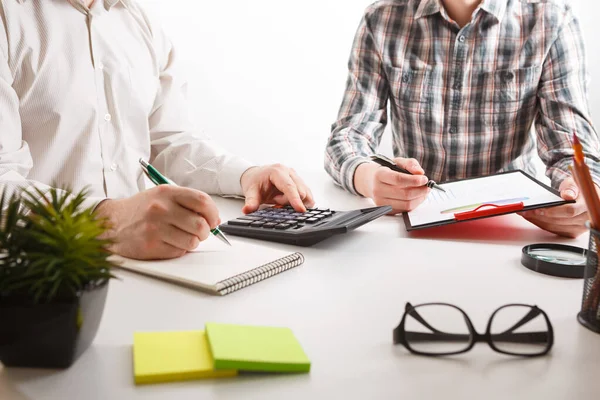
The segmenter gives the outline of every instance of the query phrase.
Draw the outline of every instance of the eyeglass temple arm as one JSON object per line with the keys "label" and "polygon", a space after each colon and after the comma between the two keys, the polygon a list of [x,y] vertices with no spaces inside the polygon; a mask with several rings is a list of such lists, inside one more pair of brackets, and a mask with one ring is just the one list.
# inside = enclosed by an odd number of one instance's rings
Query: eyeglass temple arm
{"label": "eyeglass temple arm", "polygon": [[406,303],[406,312],[428,329],[432,331],[434,333],[445,334],[447,334],[443,332],[439,330],[438,330],[432,326],[423,318],[421,316],[416,310],[410,303]]}
{"label": "eyeglass temple arm", "polygon": [[[405,331],[405,337],[408,342],[467,342],[471,340],[471,335],[467,334],[457,334],[438,332],[440,333],[432,333]],[[548,332],[526,332],[524,333],[515,333],[491,335],[491,340],[499,342],[532,343],[544,343],[548,342]]]}

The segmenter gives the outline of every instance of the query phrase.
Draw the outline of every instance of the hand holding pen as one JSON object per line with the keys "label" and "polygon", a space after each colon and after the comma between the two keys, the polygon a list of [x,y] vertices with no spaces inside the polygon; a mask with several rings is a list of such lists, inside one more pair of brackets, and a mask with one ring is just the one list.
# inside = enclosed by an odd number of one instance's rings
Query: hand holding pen
{"label": "hand holding pen", "polygon": [[443,192],[442,188],[426,177],[422,168],[415,159],[399,158],[391,160],[384,156],[377,155],[370,158],[371,162],[360,164],[355,171],[354,180],[354,186],[359,193],[374,200],[375,204],[379,206],[386,205],[392,206],[392,214],[413,210],[425,200],[432,188]]}
{"label": "hand holding pen", "polygon": [[[164,184],[173,186],[177,186],[175,183],[163,175],[155,168],[144,160],[140,159],[139,161],[141,165],[143,170],[147,175],[152,182],[156,185],[162,185]],[[209,231],[227,245],[231,246],[231,244],[224,234],[220,230],[218,226],[217,226]]]}
{"label": "hand holding pen", "polygon": [[102,237],[111,240],[109,247],[110,252],[129,258],[138,259],[166,259],[177,258],[196,248],[200,242],[208,238],[212,227],[216,227],[220,223],[218,210],[215,203],[208,194],[189,188],[162,184],[153,188],[139,192],[129,197],[103,200],[94,210],[99,219],[107,219],[109,230]]}
{"label": "hand holding pen", "polygon": [[[386,157],[382,155],[375,155],[371,156],[371,160],[384,167],[390,168],[394,171],[409,175],[413,175],[413,173],[406,169],[398,165],[393,161]],[[416,175],[420,175],[424,173],[422,169],[414,159],[397,159],[402,161],[407,160],[409,164],[413,164],[407,168],[411,167],[417,171]],[[437,185],[435,181],[431,180],[428,180],[425,185],[426,186],[440,191],[445,193],[445,191],[441,186]]]}

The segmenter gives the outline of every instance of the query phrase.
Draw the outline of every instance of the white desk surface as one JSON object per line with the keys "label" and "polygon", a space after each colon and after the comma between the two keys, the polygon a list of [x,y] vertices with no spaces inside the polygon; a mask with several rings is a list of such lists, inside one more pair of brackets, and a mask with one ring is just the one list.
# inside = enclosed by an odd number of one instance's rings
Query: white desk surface
{"label": "white desk surface", "polygon": [[[520,249],[527,244],[542,242],[561,242],[587,247],[587,233],[576,240],[561,239],[540,230],[515,215],[511,215],[408,234],[400,217],[384,217],[365,225],[352,233],[329,239],[311,248],[300,248],[306,258],[305,265],[224,297],[214,297],[129,273],[118,273],[125,279],[111,282],[103,319],[94,343],[69,370],[0,369],[0,400],[70,399],[85,400],[185,399],[407,399],[593,399],[600,397],[600,336],[585,329],[576,320],[582,296],[582,281],[549,277],[532,272],[520,265]],[[291,327],[312,361],[311,374],[246,376],[225,380],[208,380],[135,387],[132,375],[132,340],[134,331],[198,330],[208,321]],[[493,352],[486,344],[480,343],[469,353],[448,358],[430,358],[410,355],[402,346],[392,346],[392,330],[398,324],[407,300],[414,304],[436,301],[453,303],[465,309],[480,332],[484,331],[488,318],[497,307],[509,303],[536,304],[548,313],[555,330],[555,346],[549,356],[535,359],[522,359]],[[368,200],[354,197],[335,187],[325,173],[304,176],[313,189],[319,205],[339,210],[358,208],[370,205]],[[223,221],[240,215],[241,201],[218,199]]]}

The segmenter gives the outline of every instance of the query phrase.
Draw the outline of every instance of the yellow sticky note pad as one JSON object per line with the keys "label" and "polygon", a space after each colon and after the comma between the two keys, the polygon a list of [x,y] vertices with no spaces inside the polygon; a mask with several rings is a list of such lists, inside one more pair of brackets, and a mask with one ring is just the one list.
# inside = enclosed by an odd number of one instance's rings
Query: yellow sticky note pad
{"label": "yellow sticky note pad", "polygon": [[204,331],[180,331],[176,332],[134,332],[133,356],[134,376],[136,384],[144,384],[210,378],[230,377],[237,375],[237,370],[214,370],[214,363]]}

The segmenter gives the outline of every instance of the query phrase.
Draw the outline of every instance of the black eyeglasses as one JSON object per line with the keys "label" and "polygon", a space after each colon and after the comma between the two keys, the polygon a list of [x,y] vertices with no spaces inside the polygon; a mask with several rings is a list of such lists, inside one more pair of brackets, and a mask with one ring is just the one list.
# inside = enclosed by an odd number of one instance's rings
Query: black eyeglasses
{"label": "black eyeglasses", "polygon": [[444,356],[464,353],[472,349],[477,342],[487,342],[494,351],[509,355],[529,357],[541,356],[547,354],[553,346],[553,329],[547,314],[536,306],[520,304],[511,304],[500,307],[493,313],[488,322],[485,334],[479,334],[475,329],[470,319],[464,311],[454,305],[441,303],[431,303],[414,306],[407,302],[401,322],[393,331],[393,338],[394,344],[403,344],[411,353],[428,356]]}

